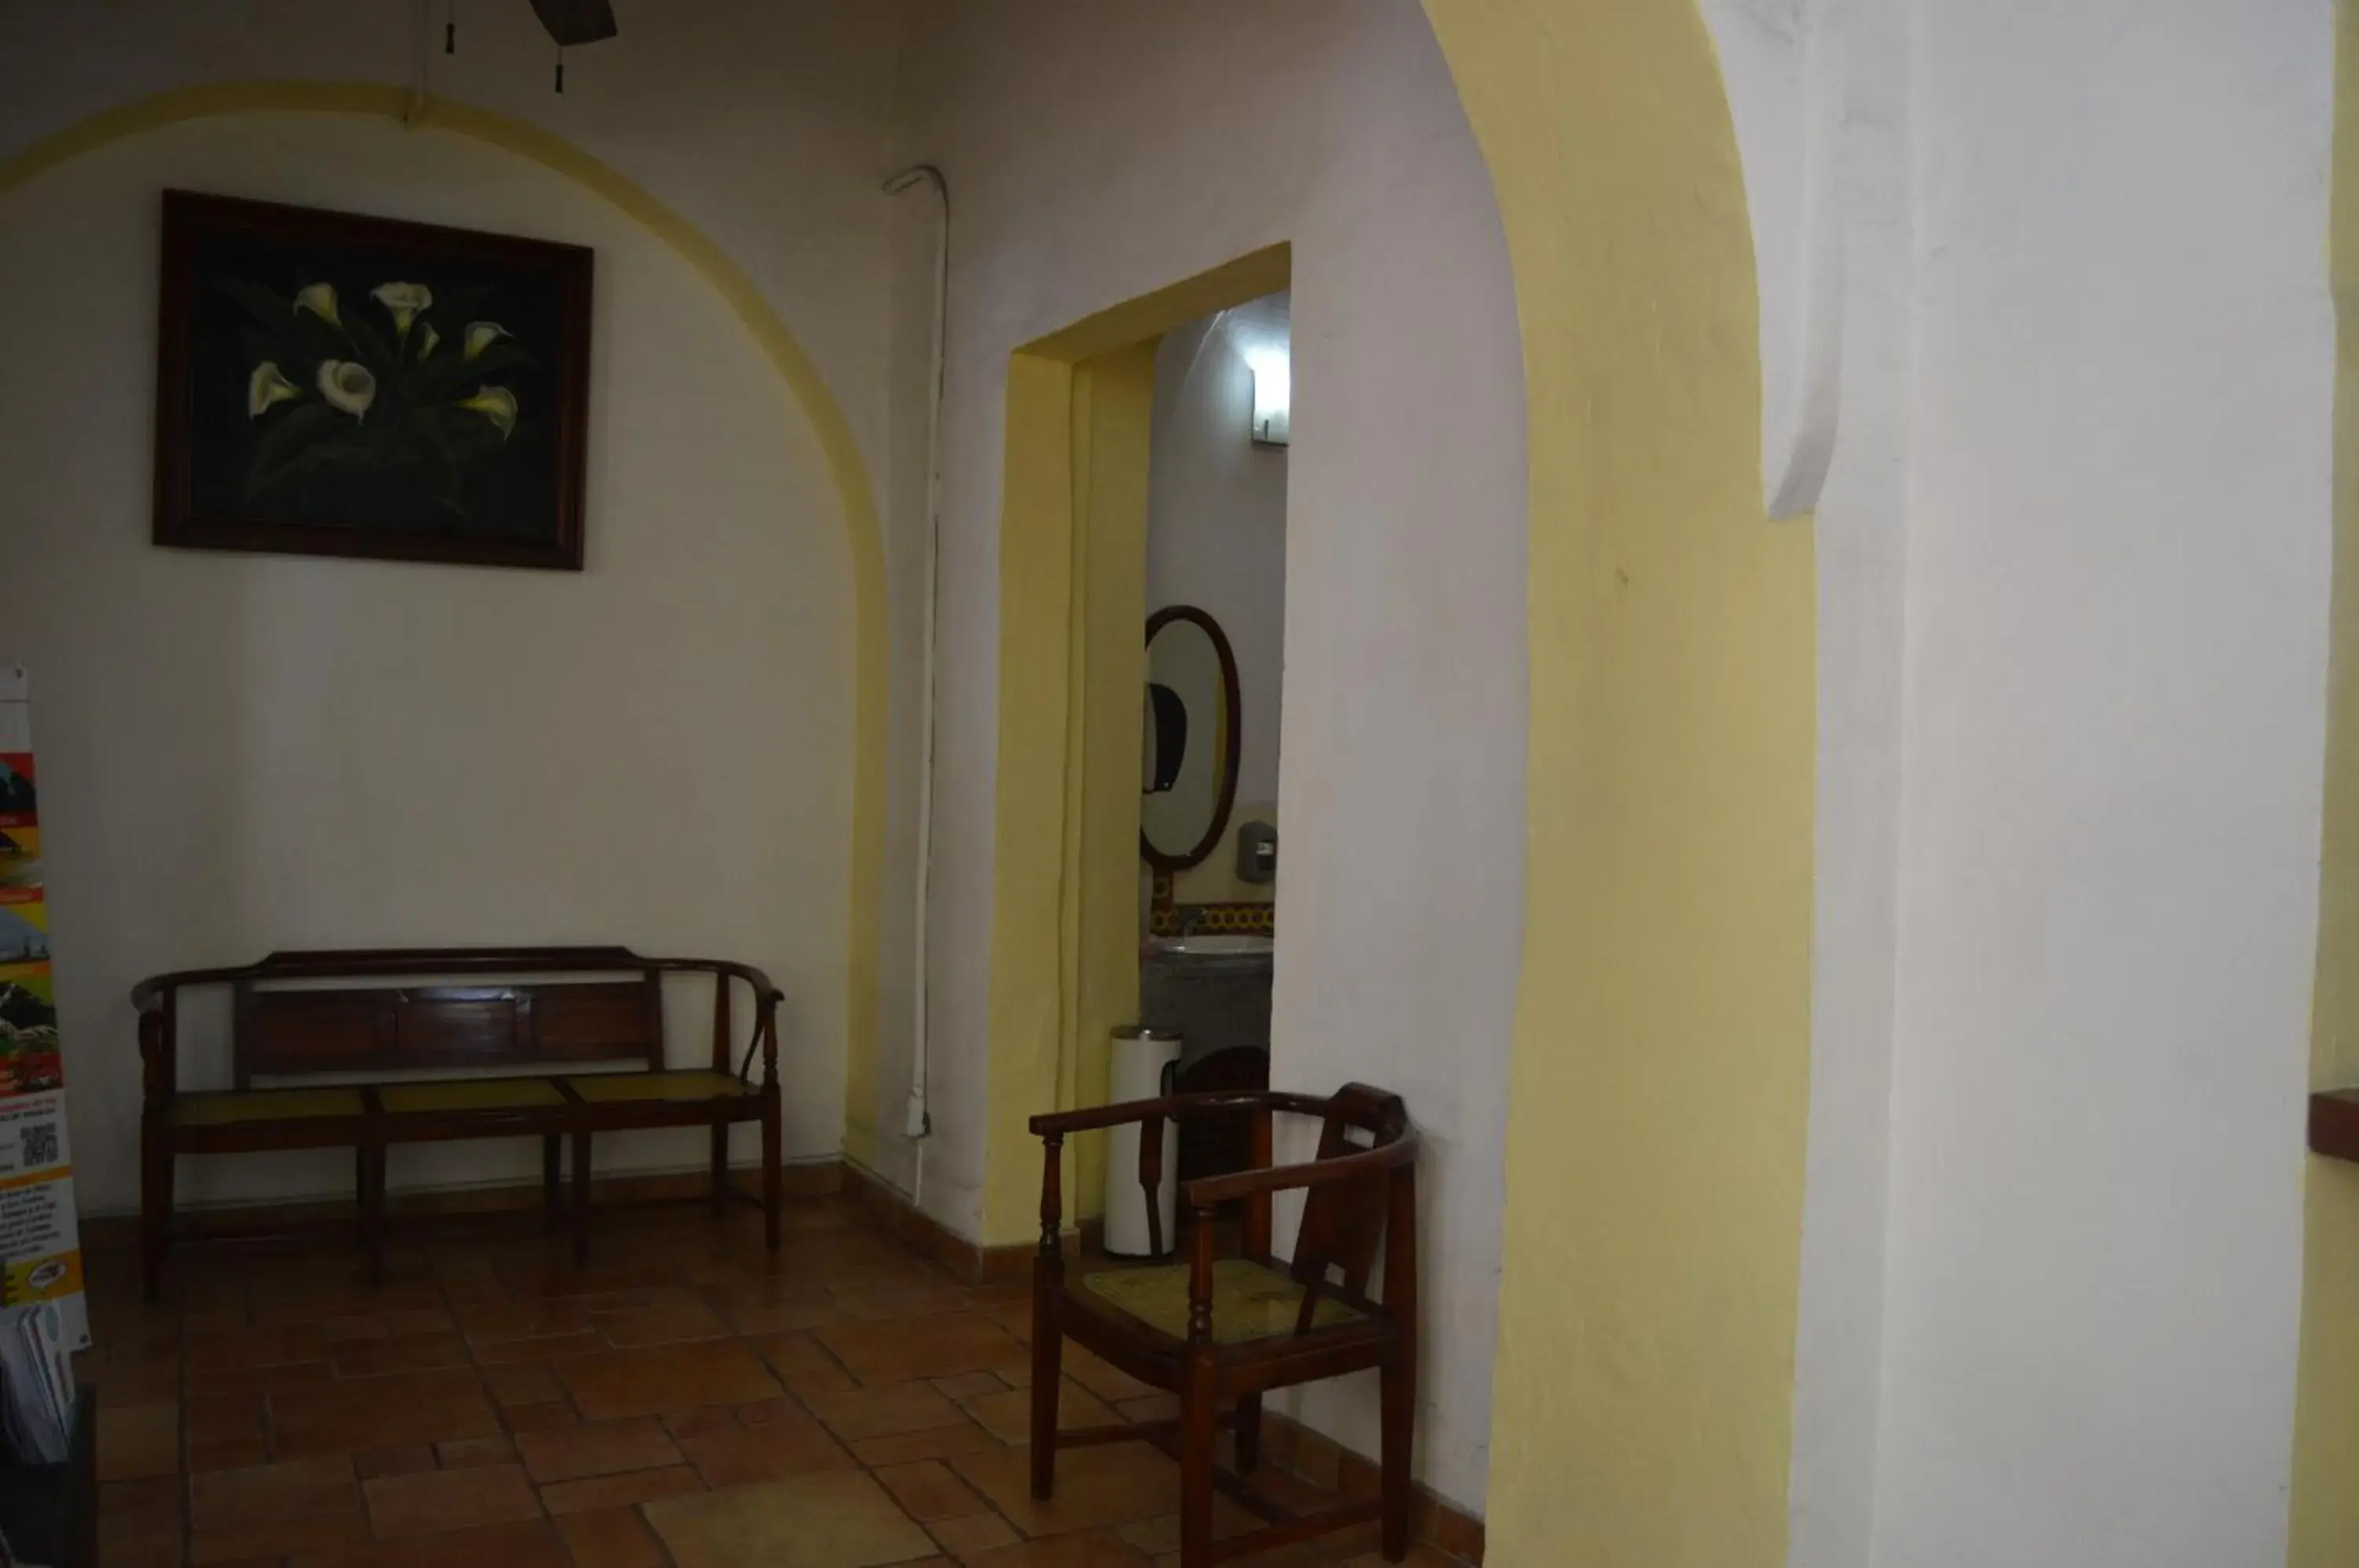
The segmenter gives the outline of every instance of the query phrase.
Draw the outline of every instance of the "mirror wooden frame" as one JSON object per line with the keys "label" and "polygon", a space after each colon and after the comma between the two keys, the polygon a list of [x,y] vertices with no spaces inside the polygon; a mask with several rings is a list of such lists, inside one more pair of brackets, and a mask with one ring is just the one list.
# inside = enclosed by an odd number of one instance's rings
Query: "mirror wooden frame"
{"label": "mirror wooden frame", "polygon": [[1146,623],[1146,641],[1149,649],[1158,632],[1173,622],[1185,621],[1200,626],[1211,640],[1221,665],[1224,703],[1223,765],[1214,809],[1204,836],[1187,853],[1174,855],[1157,847],[1149,840],[1142,823],[1139,837],[1141,857],[1157,871],[1178,872],[1202,863],[1219,844],[1234,811],[1239,775],[1241,731],[1239,671],[1232,646],[1213,616],[1197,606],[1169,605],[1152,613]]}

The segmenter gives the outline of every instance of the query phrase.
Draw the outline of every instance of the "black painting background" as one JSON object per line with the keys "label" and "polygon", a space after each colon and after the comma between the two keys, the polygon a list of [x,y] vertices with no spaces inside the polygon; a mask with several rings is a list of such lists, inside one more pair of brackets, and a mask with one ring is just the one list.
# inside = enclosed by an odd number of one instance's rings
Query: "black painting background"
{"label": "black painting background", "polygon": [[[190,505],[195,518],[271,522],[449,538],[543,542],[559,535],[557,397],[560,310],[557,278],[552,270],[467,258],[439,261],[412,250],[312,242],[212,231],[195,235],[191,286]],[[437,356],[462,354],[468,321],[497,321],[529,357],[485,378],[516,396],[516,423],[506,443],[462,467],[461,516],[440,499],[444,490],[425,463],[321,467],[245,495],[257,442],[273,424],[304,403],[282,402],[255,419],[247,415],[248,379],[255,363],[248,311],[213,285],[223,279],[243,280],[292,303],[299,289],[322,280],[333,285],[343,319],[362,313],[385,339],[394,339],[393,318],[370,292],[386,282],[424,283],[439,303],[418,318],[441,332]],[[449,319],[439,302],[478,289],[488,289],[463,319]],[[317,403],[309,364],[279,366]],[[472,395],[478,384],[469,379],[456,396]]]}

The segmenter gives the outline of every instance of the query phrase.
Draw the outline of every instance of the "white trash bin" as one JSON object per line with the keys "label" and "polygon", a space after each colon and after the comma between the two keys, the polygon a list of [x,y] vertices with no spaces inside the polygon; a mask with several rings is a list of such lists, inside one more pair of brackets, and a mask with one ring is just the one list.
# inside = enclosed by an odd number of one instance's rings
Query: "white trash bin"
{"label": "white trash bin", "polygon": [[[1131,1258],[1157,1257],[1149,1226],[1145,1192],[1138,1179],[1138,1159],[1144,1124],[1133,1123],[1107,1129],[1103,1247],[1109,1255]],[[1110,1050],[1109,1103],[1153,1098],[1169,1093],[1183,1044],[1180,1035],[1134,1025],[1113,1030]],[[1162,1145],[1161,1180],[1157,1195],[1163,1252],[1171,1251],[1176,1214],[1177,1122],[1166,1120]]]}

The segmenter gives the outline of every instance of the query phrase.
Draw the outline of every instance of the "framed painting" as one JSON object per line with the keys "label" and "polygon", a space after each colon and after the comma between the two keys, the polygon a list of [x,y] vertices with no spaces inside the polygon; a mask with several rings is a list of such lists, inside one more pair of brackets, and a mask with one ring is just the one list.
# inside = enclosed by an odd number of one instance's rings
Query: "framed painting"
{"label": "framed painting", "polygon": [[158,545],[578,570],[582,568],[592,258],[590,249],[517,237],[170,191],[164,194],[154,539]]}

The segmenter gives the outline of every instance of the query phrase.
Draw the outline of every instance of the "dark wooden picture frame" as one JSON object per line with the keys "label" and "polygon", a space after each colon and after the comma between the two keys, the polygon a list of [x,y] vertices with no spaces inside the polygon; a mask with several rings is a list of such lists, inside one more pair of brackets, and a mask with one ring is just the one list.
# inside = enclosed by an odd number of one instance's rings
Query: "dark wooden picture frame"
{"label": "dark wooden picture frame", "polygon": [[160,546],[577,570],[582,561],[593,255],[586,246],[168,190],[163,199],[153,541]]}

